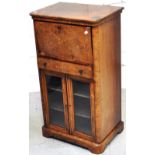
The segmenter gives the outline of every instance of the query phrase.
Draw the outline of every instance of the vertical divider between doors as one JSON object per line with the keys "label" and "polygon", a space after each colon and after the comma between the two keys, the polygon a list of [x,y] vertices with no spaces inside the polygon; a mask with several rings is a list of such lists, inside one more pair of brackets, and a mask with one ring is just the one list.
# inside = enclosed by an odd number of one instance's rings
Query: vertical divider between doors
{"label": "vertical divider between doors", "polygon": [[74,130],[74,110],[73,97],[72,82],[72,81],[69,77],[68,79],[66,75],[67,92],[68,104],[69,121],[70,134],[73,134]]}
{"label": "vertical divider between doors", "polygon": [[69,118],[68,107],[68,103],[67,90],[67,86],[66,79],[65,75],[62,79],[62,90],[63,94],[62,92],[63,96],[64,110],[64,116],[65,120],[64,118],[65,122],[65,126],[68,133],[69,131]]}

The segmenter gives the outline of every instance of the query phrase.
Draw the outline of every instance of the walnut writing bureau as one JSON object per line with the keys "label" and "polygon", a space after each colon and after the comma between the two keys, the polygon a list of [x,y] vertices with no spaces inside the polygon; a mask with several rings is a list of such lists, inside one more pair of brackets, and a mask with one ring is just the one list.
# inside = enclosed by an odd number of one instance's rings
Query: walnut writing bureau
{"label": "walnut writing bureau", "polygon": [[37,53],[37,58],[40,81],[44,122],[44,126],[42,127],[43,135],[46,137],[53,137],[82,146],[89,149],[92,153],[99,153],[103,152],[107,144],[119,133],[123,130],[123,123],[121,120],[121,54],[120,21],[120,15],[123,9],[122,7],[118,7],[102,5],[93,5],[70,3],[64,3],[60,2],[55,4],[33,12],[30,14],[33,18]]}

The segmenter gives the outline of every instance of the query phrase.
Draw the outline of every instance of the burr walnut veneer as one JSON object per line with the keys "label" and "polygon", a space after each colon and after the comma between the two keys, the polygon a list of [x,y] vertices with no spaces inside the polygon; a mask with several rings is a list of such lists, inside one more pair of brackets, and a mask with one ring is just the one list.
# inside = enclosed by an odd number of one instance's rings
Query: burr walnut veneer
{"label": "burr walnut veneer", "polygon": [[123,8],[103,5],[92,5],[69,3],[58,3],[31,13],[34,22],[35,38],[36,43],[38,67],[39,73],[42,98],[42,102],[44,121],[44,126],[42,127],[43,135],[46,137],[54,137],[88,148],[91,152],[98,153],[103,152],[107,144],[119,133],[123,130],[123,123],[121,120],[121,66],[120,19],[120,15]]}

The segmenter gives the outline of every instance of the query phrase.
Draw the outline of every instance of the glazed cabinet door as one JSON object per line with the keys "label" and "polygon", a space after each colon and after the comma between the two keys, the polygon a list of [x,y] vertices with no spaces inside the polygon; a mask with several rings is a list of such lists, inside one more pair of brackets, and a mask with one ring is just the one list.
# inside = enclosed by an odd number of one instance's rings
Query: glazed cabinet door
{"label": "glazed cabinet door", "polygon": [[41,88],[43,89],[42,93],[43,99],[43,104],[45,123],[46,125],[51,128],[68,132],[68,117],[67,104],[67,100],[66,85],[65,78],[63,75],[59,75],[53,74],[43,71],[41,71]]}
{"label": "glazed cabinet door", "polygon": [[94,94],[93,83],[89,81],[85,80],[77,80],[68,76],[64,74],[65,75],[52,74],[44,70],[43,70],[39,73],[41,73],[41,85],[43,104],[44,117],[44,121],[46,126],[55,130],[59,130],[63,132],[67,132],[76,136],[87,139],[91,140],[94,136],[95,132],[94,117]]}
{"label": "glazed cabinet door", "polygon": [[91,82],[81,81],[73,79],[67,79],[67,84],[69,100],[68,99],[69,109],[69,113],[70,125],[71,133],[75,135],[83,138],[84,137],[90,139],[93,137],[94,133],[93,119],[94,101],[93,86]]}

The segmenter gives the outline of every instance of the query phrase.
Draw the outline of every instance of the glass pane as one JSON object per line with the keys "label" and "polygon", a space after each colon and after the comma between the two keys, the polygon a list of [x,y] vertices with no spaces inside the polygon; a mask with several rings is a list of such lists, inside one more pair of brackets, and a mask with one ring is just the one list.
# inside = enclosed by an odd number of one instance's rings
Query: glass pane
{"label": "glass pane", "polygon": [[91,120],[90,103],[90,94],[89,89],[90,91],[89,84],[90,83],[85,83],[73,80],[73,87],[74,103],[75,120],[75,128],[76,130],[84,133],[87,134],[91,135]]}
{"label": "glass pane", "polygon": [[51,124],[56,125],[63,127],[64,127],[64,111],[63,100],[62,87],[62,83],[61,78],[52,76],[46,75],[46,81],[48,96],[49,113],[50,121]]}

